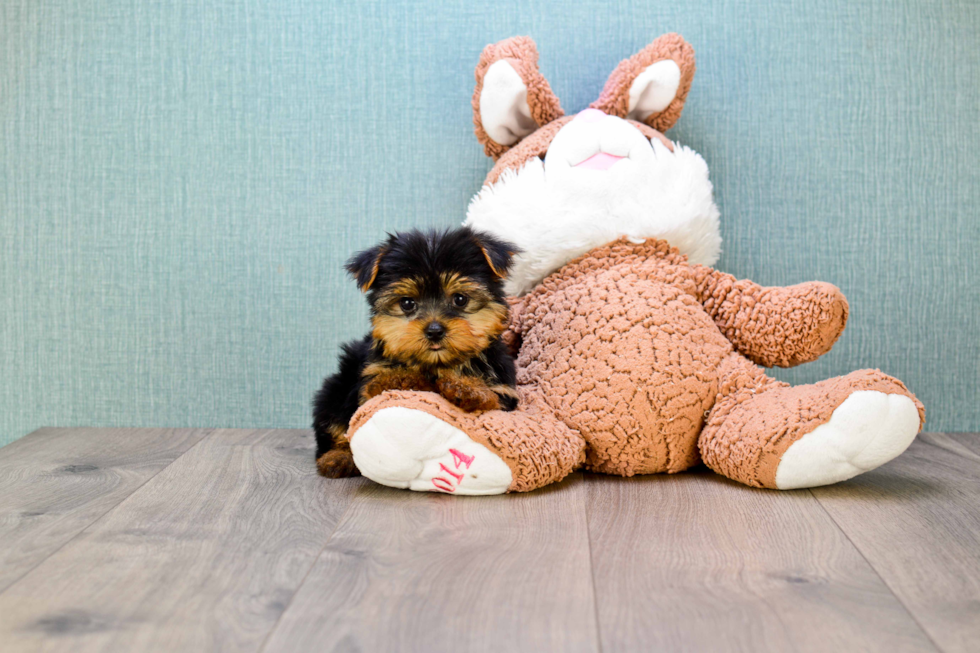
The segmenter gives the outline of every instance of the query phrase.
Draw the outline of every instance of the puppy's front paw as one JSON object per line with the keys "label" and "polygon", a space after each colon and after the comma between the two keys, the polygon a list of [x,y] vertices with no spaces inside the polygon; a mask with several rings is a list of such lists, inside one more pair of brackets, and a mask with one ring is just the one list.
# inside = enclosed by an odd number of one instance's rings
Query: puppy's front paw
{"label": "puppy's front paw", "polygon": [[396,369],[387,370],[371,375],[363,388],[362,393],[365,401],[389,390],[406,390],[429,391],[433,390],[432,385],[425,376],[414,370],[407,370]]}
{"label": "puppy's front paw", "polygon": [[442,396],[466,412],[493,410],[500,409],[500,403],[497,395],[484,385],[472,382],[467,379],[446,379],[439,383],[438,390]]}
{"label": "puppy's front paw", "polygon": [[501,409],[508,412],[515,410],[518,405],[518,398],[510,393],[506,394],[498,392],[497,395]]}
{"label": "puppy's front paw", "polygon": [[496,410],[500,408],[499,398],[493,393],[488,391],[482,392],[476,392],[466,390],[449,399],[455,404],[463,410],[469,412]]}
{"label": "puppy's front paw", "polygon": [[320,474],[325,477],[330,478],[341,478],[359,476],[360,473],[354,462],[353,455],[349,449],[345,450],[333,449],[324,454],[317,459],[317,467]]}

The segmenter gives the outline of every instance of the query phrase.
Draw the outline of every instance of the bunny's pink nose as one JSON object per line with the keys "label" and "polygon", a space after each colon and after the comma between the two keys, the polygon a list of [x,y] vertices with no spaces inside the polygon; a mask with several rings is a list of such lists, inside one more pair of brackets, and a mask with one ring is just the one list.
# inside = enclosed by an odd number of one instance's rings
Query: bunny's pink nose
{"label": "bunny's pink nose", "polygon": [[591,123],[596,122],[606,117],[606,114],[600,110],[592,108],[589,108],[582,111],[576,116],[575,120],[579,120],[585,123]]}

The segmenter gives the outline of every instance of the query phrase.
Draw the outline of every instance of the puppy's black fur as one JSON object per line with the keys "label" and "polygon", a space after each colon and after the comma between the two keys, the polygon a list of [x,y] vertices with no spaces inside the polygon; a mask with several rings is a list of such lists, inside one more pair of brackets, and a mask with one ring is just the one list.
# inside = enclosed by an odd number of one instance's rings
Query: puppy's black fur
{"label": "puppy's black fur", "polygon": [[331,478],[358,474],[346,437],[348,422],[362,403],[386,390],[417,390],[437,392],[464,410],[514,409],[517,405],[516,374],[513,359],[500,337],[507,327],[509,312],[502,284],[517,248],[493,237],[464,227],[439,233],[414,231],[391,235],[384,242],[352,257],[345,266],[366,294],[371,308],[372,331],[362,339],[343,344],[337,373],[327,378],[314,399],[313,425],[317,440],[317,462],[320,473]]}

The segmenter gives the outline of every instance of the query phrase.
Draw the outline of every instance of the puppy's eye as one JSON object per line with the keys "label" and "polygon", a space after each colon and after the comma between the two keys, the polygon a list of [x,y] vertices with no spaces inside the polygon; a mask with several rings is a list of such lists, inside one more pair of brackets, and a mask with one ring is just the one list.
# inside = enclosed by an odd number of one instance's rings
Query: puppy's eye
{"label": "puppy's eye", "polygon": [[458,308],[462,308],[466,306],[469,302],[469,298],[465,295],[460,293],[457,293],[452,296],[452,302],[454,306]]}
{"label": "puppy's eye", "polygon": [[411,313],[415,311],[417,307],[416,301],[410,298],[404,297],[399,300],[399,305],[402,311],[407,314]]}

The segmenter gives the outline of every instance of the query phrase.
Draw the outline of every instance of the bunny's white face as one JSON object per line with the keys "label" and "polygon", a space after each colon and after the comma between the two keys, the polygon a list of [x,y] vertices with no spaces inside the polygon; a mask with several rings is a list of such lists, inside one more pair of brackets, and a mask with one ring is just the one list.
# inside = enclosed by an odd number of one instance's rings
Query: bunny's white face
{"label": "bunny's white face", "polygon": [[484,187],[471,201],[465,224],[514,243],[524,252],[516,258],[508,283],[507,292],[518,295],[528,292],[544,278],[577,256],[624,236],[638,242],[646,238],[662,238],[677,247],[695,263],[714,264],[720,251],[719,214],[713,200],[707,165],[695,151],[675,144],[672,151],[658,138],[649,139],[627,121],[589,108],[559,130],[543,159],[533,156],[521,168],[504,171],[496,182]]}
{"label": "bunny's white face", "polygon": [[651,127],[636,121],[668,107],[677,94],[679,69],[670,59],[641,69],[629,85],[628,120],[593,108],[539,130],[532,121],[526,83],[511,68],[513,57],[490,65],[478,90],[483,128],[492,144],[494,136],[518,145],[502,157],[481,191],[472,199],[464,224],[514,243],[524,252],[516,257],[506,290],[516,296],[532,290],[542,279],[576,257],[624,236],[638,242],[648,238],[665,239],[687,256],[692,263],[714,264],[720,252],[719,213],[714,202],[706,164],[694,150],[672,143]]}
{"label": "bunny's white face", "polygon": [[[606,171],[615,169],[620,175],[650,162],[654,157],[650,141],[637,129],[624,120],[608,115],[597,109],[585,109],[560,130],[550,145],[546,159],[547,168],[551,174],[565,174],[572,170],[578,171],[585,170]],[[602,180],[598,177],[584,176],[582,180]]]}

